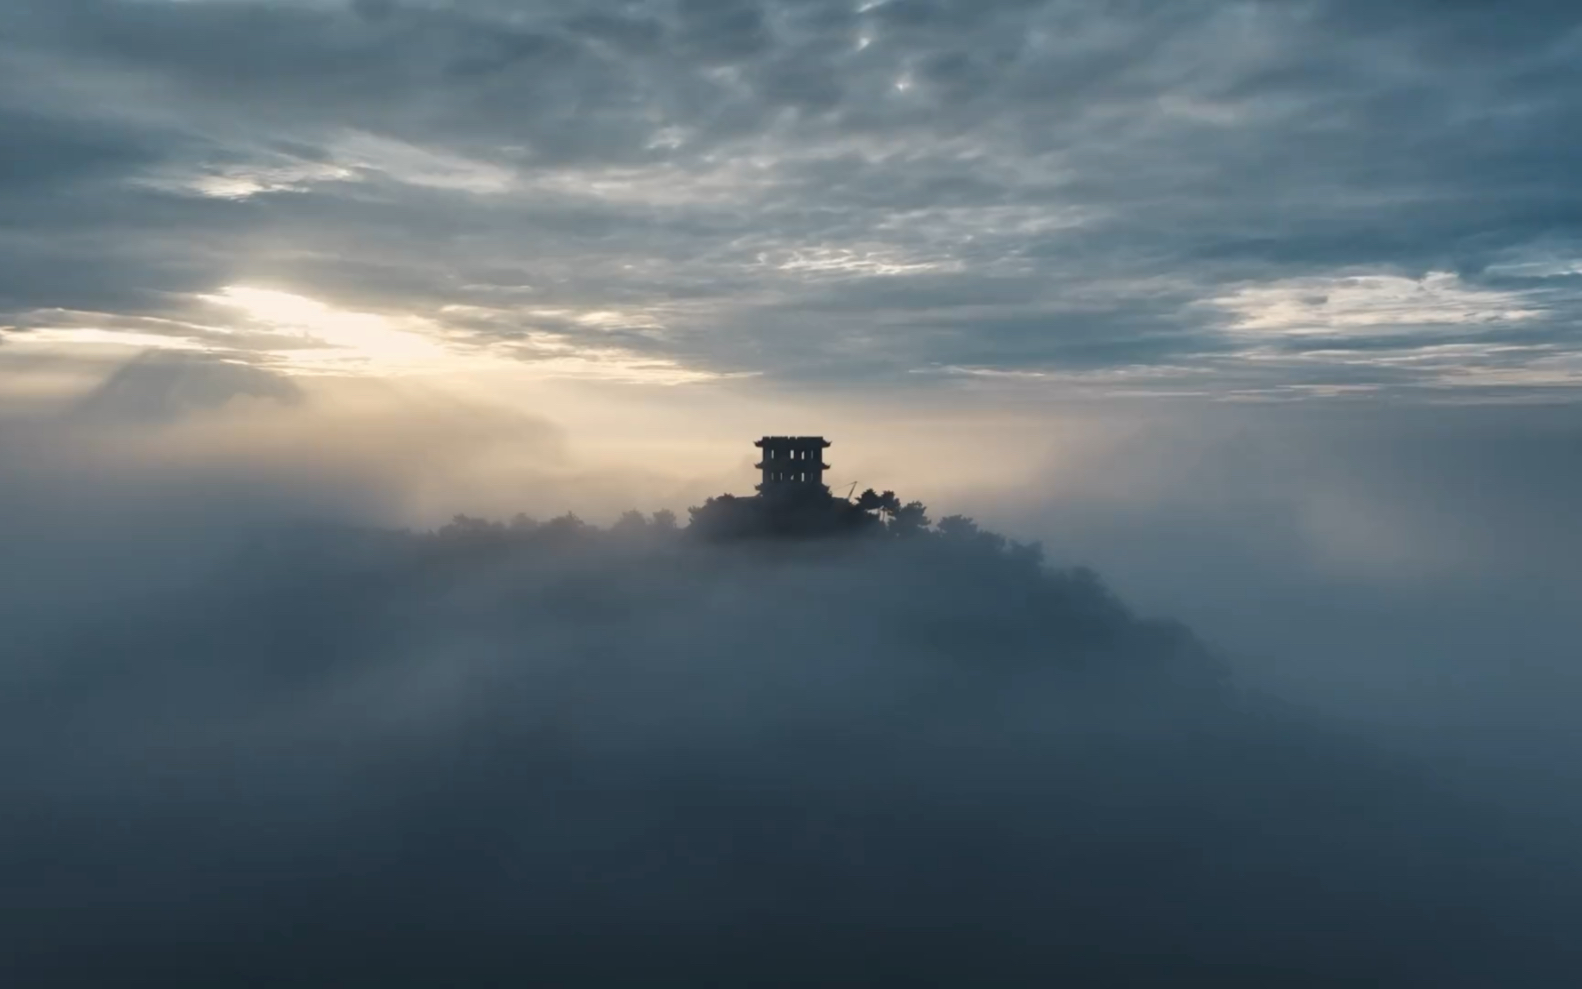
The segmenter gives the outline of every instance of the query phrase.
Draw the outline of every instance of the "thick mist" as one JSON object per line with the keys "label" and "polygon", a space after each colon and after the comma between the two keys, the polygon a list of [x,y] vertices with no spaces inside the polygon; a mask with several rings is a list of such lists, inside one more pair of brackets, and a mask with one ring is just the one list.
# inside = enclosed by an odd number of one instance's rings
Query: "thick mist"
{"label": "thick mist", "polygon": [[1054,560],[1095,566],[1134,606],[1179,617],[1212,642],[1241,679],[1327,710],[1348,725],[1489,778],[1524,777],[1522,791],[1546,812],[1578,816],[1574,711],[1582,690],[1576,658],[1582,623],[1574,604],[1582,595],[1582,543],[1573,517],[1582,492],[1582,419],[1574,405],[1406,407],[1361,403],[1349,406],[1217,410],[1140,420],[1091,455],[1051,463],[1043,493],[1022,488],[970,499],[968,509],[1023,534],[1045,538]]}
{"label": "thick mist", "polygon": [[[519,984],[624,985],[668,978],[741,984],[1136,984],[1211,979],[1220,984],[1555,985],[1576,964],[1566,921],[1582,903],[1582,874],[1564,822],[1532,812],[1539,796],[1443,766],[1445,747],[1392,748],[1292,689],[1281,699],[1208,636],[1141,613],[1072,559],[1109,544],[1090,500],[1087,529],[1049,527],[1048,563],[985,539],[940,535],[710,544],[642,518],[607,529],[569,518],[431,530],[391,523],[391,476],[315,453],[168,459],[159,470],[90,428],[10,429],[4,538],[25,565],[8,568],[0,732],[8,810],[0,826],[5,973],[15,985],[306,983],[348,985]],[[1183,546],[1189,527],[1157,524],[1161,545]],[[1201,574],[1228,556],[1199,543]]]}

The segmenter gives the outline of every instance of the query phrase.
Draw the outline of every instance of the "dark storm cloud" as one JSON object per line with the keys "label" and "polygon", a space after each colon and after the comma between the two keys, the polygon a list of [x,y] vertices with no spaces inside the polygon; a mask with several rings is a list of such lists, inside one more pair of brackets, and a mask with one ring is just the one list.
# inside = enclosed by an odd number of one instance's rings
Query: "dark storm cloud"
{"label": "dark storm cloud", "polygon": [[[1570,177],[1582,161],[1577,16],[1564,5],[1269,3],[1084,4],[899,0],[873,5],[692,0],[670,4],[431,2],[26,0],[9,6],[1,65],[6,143],[30,149],[9,162],[0,202],[30,233],[3,246],[27,271],[7,303],[17,323],[34,307],[143,310],[149,293],[196,291],[196,283],[271,279],[363,305],[430,312],[447,303],[499,308],[494,324],[531,327],[535,317],[480,286],[479,271],[510,271],[538,309],[640,309],[663,329],[647,338],[693,367],[848,376],[852,334],[893,374],[936,364],[1055,370],[1195,360],[1208,369],[1250,345],[1205,301],[1285,279],[1456,272],[1469,293],[1501,284],[1503,265],[1541,261],[1549,267],[1513,291],[1549,312],[1543,322],[1505,323],[1570,354],[1578,301],[1564,274],[1582,252],[1582,199]],[[1318,355],[1298,366],[1231,362],[1230,372],[1277,388],[1337,372]],[[1443,370],[1401,375],[1392,388],[1436,383]],[[1403,348],[1439,342],[1445,326],[1429,325]],[[1488,353],[1463,355],[1473,369],[1497,369]],[[93,289],[125,282],[145,296]],[[1274,332],[1270,348],[1302,347]]]}

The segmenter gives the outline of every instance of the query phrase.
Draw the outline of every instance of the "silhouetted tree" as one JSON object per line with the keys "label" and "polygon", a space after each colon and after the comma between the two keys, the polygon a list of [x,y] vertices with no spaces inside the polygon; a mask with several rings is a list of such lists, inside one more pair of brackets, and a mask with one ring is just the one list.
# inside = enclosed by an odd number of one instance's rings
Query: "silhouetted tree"
{"label": "silhouetted tree", "polygon": [[703,505],[689,507],[689,533],[707,540],[725,540],[747,538],[758,533],[759,526],[755,509],[756,499],[725,494],[706,499]]}
{"label": "silhouetted tree", "polygon": [[831,496],[828,490],[810,489],[777,492],[772,496],[739,497],[724,495],[708,499],[703,505],[690,508],[691,521],[688,532],[695,537],[713,541],[740,539],[798,539],[848,535],[872,530],[880,521],[852,502]]}
{"label": "silhouetted tree", "polygon": [[882,520],[887,520],[895,515],[901,508],[899,500],[892,490],[879,493],[870,488],[861,493],[856,503],[856,507],[866,512],[873,512]]}
{"label": "silhouetted tree", "polygon": [[[1043,549],[1038,543],[1020,544],[981,528],[972,518],[958,514],[947,516],[933,524],[922,501],[901,502],[893,491],[865,490],[855,501],[831,495],[827,489],[805,487],[746,497],[726,494],[706,499],[702,505],[689,507],[688,535],[713,543],[752,539],[801,539],[881,535],[899,539],[936,539],[977,547],[1036,570],[1043,566]],[[441,548],[487,549],[600,537],[602,530],[588,524],[571,511],[543,523],[518,512],[507,525],[460,513],[431,536]],[[611,536],[626,537],[677,532],[677,514],[663,508],[649,516],[635,510],[625,511],[607,530]]]}
{"label": "silhouetted tree", "polygon": [[944,517],[939,522],[937,527],[940,533],[948,538],[959,539],[966,539],[976,536],[980,531],[975,521],[967,516],[957,514]]}
{"label": "silhouetted tree", "polygon": [[1042,567],[1045,557],[1043,546],[1040,542],[1022,543],[1011,541],[1008,548],[1008,554],[1011,559],[1023,565],[1036,569]]}
{"label": "silhouetted tree", "polygon": [[912,501],[898,508],[894,513],[888,530],[897,537],[906,538],[919,536],[926,533],[930,523],[925,507],[921,501]]}
{"label": "silhouetted tree", "polygon": [[569,539],[585,534],[590,527],[573,512],[568,512],[563,515],[552,519],[540,526],[538,532],[544,536],[554,539]]}
{"label": "silhouetted tree", "polygon": [[486,540],[503,532],[504,526],[486,519],[459,513],[454,515],[450,523],[440,529],[438,535],[443,539],[454,541],[472,541]]}
{"label": "silhouetted tree", "polygon": [[643,534],[648,530],[649,524],[647,517],[640,511],[630,510],[623,513],[611,528],[611,533],[626,536],[635,536]]}

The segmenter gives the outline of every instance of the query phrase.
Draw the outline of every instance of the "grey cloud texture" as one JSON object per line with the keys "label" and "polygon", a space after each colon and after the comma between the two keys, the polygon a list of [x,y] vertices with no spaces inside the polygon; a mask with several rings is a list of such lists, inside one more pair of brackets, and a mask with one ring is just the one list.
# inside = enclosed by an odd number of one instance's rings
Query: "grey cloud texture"
{"label": "grey cloud texture", "polygon": [[7,7],[4,126],[22,148],[0,193],[7,215],[5,304],[16,341],[51,308],[123,315],[190,313],[192,296],[230,284],[264,283],[352,309],[417,314],[450,326],[462,305],[489,319],[464,345],[531,362],[543,352],[495,346],[533,332],[569,351],[653,355],[702,372],[752,371],[799,381],[949,376],[951,368],[1069,375],[1071,388],[1283,395],[1344,388],[1394,392],[1567,388],[1573,383],[1578,249],[1574,182],[1577,18],[1562,5],[1395,5],[1387,15],[1347,2],[1088,5],[1057,3],[573,3],[23,2]]}

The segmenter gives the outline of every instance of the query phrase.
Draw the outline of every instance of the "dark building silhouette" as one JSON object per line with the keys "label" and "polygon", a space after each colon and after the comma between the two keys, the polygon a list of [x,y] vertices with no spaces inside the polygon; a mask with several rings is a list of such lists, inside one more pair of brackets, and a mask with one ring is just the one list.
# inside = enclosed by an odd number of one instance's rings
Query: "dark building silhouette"
{"label": "dark building silhouette", "polygon": [[803,540],[850,535],[866,531],[884,531],[881,519],[864,506],[832,495],[824,482],[824,472],[830,468],[821,457],[830,442],[819,436],[766,436],[754,443],[763,452],[757,467],[763,474],[755,496],[743,497],[725,494],[707,499],[703,505],[690,508],[691,520],[686,532],[693,538],[716,542],[771,539]]}
{"label": "dark building silhouette", "polygon": [[822,461],[823,450],[832,444],[821,436],[765,436],[754,444],[763,450],[761,461],[756,465],[762,472],[762,479],[757,489],[766,495],[815,491],[827,493],[823,480],[823,472],[830,467]]}

